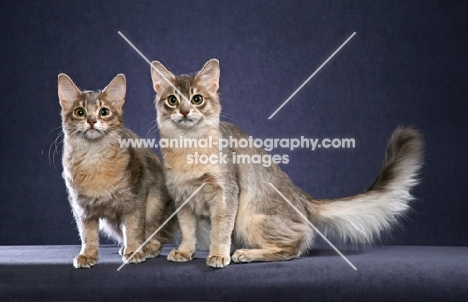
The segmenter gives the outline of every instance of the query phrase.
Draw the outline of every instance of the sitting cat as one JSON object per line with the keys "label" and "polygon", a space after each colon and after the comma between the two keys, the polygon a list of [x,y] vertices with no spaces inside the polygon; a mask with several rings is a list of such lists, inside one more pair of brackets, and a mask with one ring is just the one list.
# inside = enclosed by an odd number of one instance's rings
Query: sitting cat
{"label": "sitting cat", "polygon": [[166,219],[174,210],[173,202],[167,192],[160,160],[151,150],[143,148],[123,148],[119,146],[119,140],[137,138],[135,134],[123,126],[122,107],[124,103],[126,90],[126,81],[124,75],[118,74],[103,91],[80,91],[66,74],[59,74],[58,79],[58,93],[61,107],[62,125],[64,136],[63,159],[63,173],[72,209],[78,228],[82,244],[81,252],[74,259],[74,268],[89,268],[97,264],[100,227],[106,235],[122,244],[120,252],[124,261],[139,263],[149,258],[158,256],[163,244],[170,241],[176,223],[172,220],[129,260],[129,258]]}
{"label": "sitting cat", "polygon": [[[266,167],[260,164],[233,163],[233,155],[263,156],[267,153],[261,148],[240,148],[235,145],[223,148],[220,155],[218,145],[211,148],[196,146],[177,148],[162,148],[163,162],[168,190],[178,206],[200,186],[206,184],[178,214],[181,242],[178,248],[170,252],[167,260],[181,262],[191,260],[196,249],[197,237],[209,237],[210,243],[207,266],[221,268],[230,264],[231,239],[236,247],[244,247],[233,252],[232,258],[233,262],[273,261],[286,260],[298,257],[312,246],[315,234],[313,229],[278,193],[275,188],[282,194],[312,223],[341,241],[356,243],[370,243],[384,231],[392,228],[409,209],[410,189],[417,184],[417,175],[422,163],[422,140],[418,131],[408,128],[398,128],[389,141],[381,173],[373,184],[364,192],[355,196],[330,200],[316,200],[292,183],[290,178],[276,164]],[[175,76],[157,61],[153,61],[151,70],[154,89],[157,94],[155,103],[161,139],[208,139],[211,135],[213,143],[222,138],[249,139],[248,135],[231,124],[220,122],[221,105],[218,93],[220,72],[219,62],[214,59],[207,62],[201,71],[194,76],[188,75]],[[222,155],[224,161],[187,162],[186,158],[195,154],[209,158]],[[202,221],[211,225],[211,233],[204,235],[198,226]]]}

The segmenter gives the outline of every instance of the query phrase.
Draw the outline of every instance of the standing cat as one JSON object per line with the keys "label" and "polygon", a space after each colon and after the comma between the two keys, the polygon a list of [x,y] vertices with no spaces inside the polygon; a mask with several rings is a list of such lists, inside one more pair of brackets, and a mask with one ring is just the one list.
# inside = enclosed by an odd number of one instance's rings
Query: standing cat
{"label": "standing cat", "polygon": [[107,235],[122,244],[120,252],[124,261],[135,263],[143,262],[147,258],[158,257],[163,243],[170,241],[175,223],[171,221],[144,246],[133,258],[128,259],[174,210],[173,202],[167,192],[160,160],[151,150],[144,148],[120,148],[119,139],[137,139],[136,135],[123,126],[122,107],[124,103],[126,90],[126,81],[124,75],[118,74],[103,91],[80,91],[66,74],[59,74],[58,79],[58,92],[61,108],[62,124],[64,135],[64,143],[62,163],[64,168],[63,175],[68,191],[69,199],[82,242],[81,252],[74,259],[74,268],[89,268],[97,264],[99,240],[99,227]]}
{"label": "standing cat", "polygon": [[[276,192],[271,183],[314,224],[322,228],[325,232],[345,242],[370,243],[384,231],[389,229],[410,209],[408,204],[413,198],[409,192],[417,183],[417,175],[422,163],[422,140],[418,131],[407,128],[398,128],[389,141],[383,166],[379,177],[366,191],[355,196],[330,200],[317,200],[295,186],[289,177],[275,163],[268,167],[258,164],[233,164],[233,154],[265,156],[265,151],[260,148],[239,148],[235,146],[222,149],[222,154],[227,158],[226,162],[186,163],[187,155],[202,154],[209,156],[218,154],[218,148],[204,148],[198,147],[162,149],[164,167],[168,189],[176,204],[180,204],[202,184],[207,183],[178,214],[182,243],[168,255],[168,260],[181,262],[191,260],[196,247],[197,222],[207,221],[211,226],[209,255],[207,259],[207,266],[222,268],[230,263],[231,234],[235,245],[244,248],[236,250],[232,256],[233,262],[271,261],[288,260],[299,256],[310,248],[314,239],[314,231],[286,201]],[[213,141],[230,136],[236,139],[248,139],[248,135],[231,124],[220,122],[221,107],[218,92],[220,72],[218,61],[214,59],[207,62],[201,71],[194,76],[187,75],[175,76],[157,61],[152,63],[152,78],[154,88],[157,94],[155,103],[161,138],[175,138],[206,139],[211,136]]]}

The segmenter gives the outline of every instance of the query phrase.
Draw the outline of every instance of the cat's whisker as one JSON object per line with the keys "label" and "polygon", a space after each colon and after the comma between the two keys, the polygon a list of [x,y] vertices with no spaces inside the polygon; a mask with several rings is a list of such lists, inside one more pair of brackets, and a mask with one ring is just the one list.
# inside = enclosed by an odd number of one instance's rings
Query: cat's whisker
{"label": "cat's whisker", "polygon": [[64,138],[61,138],[63,139],[59,142],[55,144],[55,148],[53,152],[52,159],[53,165],[55,170],[57,170],[56,166],[55,165],[55,156],[56,154],[59,155],[58,147],[64,140]]}
{"label": "cat's whisker", "polygon": [[227,119],[233,120],[234,118],[234,116],[226,113],[220,112],[220,116]]}
{"label": "cat's whisker", "polygon": [[119,129],[107,128],[109,129],[105,129],[103,132],[106,134],[113,133],[119,135],[119,132],[121,132],[121,129],[117,128]]}
{"label": "cat's whisker", "polygon": [[[232,136],[232,132],[227,126],[220,122],[219,121],[217,129],[212,123],[208,123],[208,127],[212,129],[214,129],[218,131],[221,129],[225,135],[225,138],[230,138],[228,137]],[[210,149],[213,149],[218,150],[219,146],[211,146]],[[227,132],[225,131],[228,130],[230,134],[229,136]]]}
{"label": "cat's whisker", "polygon": [[229,116],[234,117],[234,115],[221,111],[220,113],[221,115],[225,115]]}
{"label": "cat's whisker", "polygon": [[[70,141],[77,139],[77,138],[84,139],[84,133],[82,132],[78,129],[74,129],[70,134]],[[79,148],[80,148],[81,151],[84,147],[85,146],[81,144]]]}
{"label": "cat's whisker", "polygon": [[[232,135],[232,131],[225,125],[221,122],[219,124],[220,129],[222,129],[222,130],[226,136],[226,138],[230,138],[229,137],[234,135]],[[226,131],[227,129],[229,132],[229,136]]]}
{"label": "cat's whisker", "polygon": [[148,123],[147,124],[143,129],[147,129],[146,128],[151,126],[152,125],[156,124],[158,122],[154,119]]}
{"label": "cat's whisker", "polygon": [[107,135],[114,134],[119,137],[120,137],[120,133],[115,130],[111,129],[107,129],[103,132]]}
{"label": "cat's whisker", "polygon": [[222,116],[220,116],[224,119],[222,120],[227,120],[234,121],[234,119],[230,117]]}
{"label": "cat's whisker", "polygon": [[[59,141],[61,142],[58,142],[59,145],[63,143],[65,139],[63,136],[62,140]],[[58,153],[58,150],[57,151]]]}
{"label": "cat's whisker", "polygon": [[154,126],[149,129],[145,136],[147,138],[148,138],[148,134],[153,131],[157,130],[157,124],[154,125]]}
{"label": "cat's whisker", "polygon": [[[51,143],[49,147],[48,154],[49,166],[52,167],[52,163],[53,163],[55,169],[54,155],[55,151],[58,147],[58,146],[57,142],[60,137],[64,135],[63,131],[61,131],[57,136],[55,140]],[[50,153],[52,149],[52,145],[53,147],[55,144],[55,148],[52,155],[52,161],[51,160],[51,155]]]}
{"label": "cat's whisker", "polygon": [[52,132],[61,128],[62,128],[62,126],[58,126],[60,127],[57,127],[49,131],[45,138],[44,138],[42,146],[41,154],[43,154],[44,148],[45,143],[47,139]]}
{"label": "cat's whisker", "polygon": [[[61,132],[57,137],[55,141],[55,146],[54,153],[56,153],[57,152],[58,154],[58,146],[63,140],[64,136],[63,132]],[[61,138],[63,139],[59,142],[57,142],[59,138]]]}
{"label": "cat's whisker", "polygon": [[114,130],[112,129],[108,129],[106,133],[110,134],[108,133],[114,134],[119,138],[120,138],[122,137],[122,133],[125,137],[126,136],[130,137],[131,135],[124,129],[118,129]]}
{"label": "cat's whisker", "polygon": [[127,136],[133,136],[126,130],[128,129],[122,128],[118,129],[119,131]]}
{"label": "cat's whisker", "polygon": [[150,126],[151,126],[147,133],[146,133],[145,137],[147,138],[149,134],[150,133],[156,129],[157,127],[157,122],[154,118],[150,123],[146,124],[148,125],[144,127],[144,129]]}

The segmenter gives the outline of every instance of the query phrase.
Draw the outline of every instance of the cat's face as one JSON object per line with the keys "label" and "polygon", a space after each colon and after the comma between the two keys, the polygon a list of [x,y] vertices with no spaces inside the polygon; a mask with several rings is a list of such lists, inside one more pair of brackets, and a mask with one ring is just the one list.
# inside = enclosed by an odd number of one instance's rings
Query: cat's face
{"label": "cat's face", "polygon": [[64,74],[60,74],[58,78],[58,92],[60,100],[63,130],[69,137],[93,140],[99,139],[110,133],[116,133],[123,127],[122,116],[122,106],[124,102],[126,86],[125,81],[125,77],[121,74],[117,75],[109,85],[102,91],[82,91],[77,88],[69,77]]}
{"label": "cat's face", "polygon": [[219,116],[221,109],[219,98],[217,93],[219,85],[219,77],[220,73],[218,61],[214,59],[207,62],[203,68],[197,75],[193,76],[187,75],[175,76],[171,73],[160,63],[156,61],[152,63],[152,71],[153,86],[157,94],[155,103],[157,112],[158,125],[161,131],[167,133],[169,132],[174,135],[185,134],[190,130],[200,131],[204,128],[209,127],[216,127],[219,122]]}

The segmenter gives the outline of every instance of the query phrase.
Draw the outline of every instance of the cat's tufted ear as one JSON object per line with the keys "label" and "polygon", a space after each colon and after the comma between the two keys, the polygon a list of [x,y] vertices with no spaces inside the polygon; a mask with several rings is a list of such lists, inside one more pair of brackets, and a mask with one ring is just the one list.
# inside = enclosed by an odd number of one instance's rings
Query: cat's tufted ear
{"label": "cat's tufted ear", "polygon": [[104,99],[110,102],[116,109],[121,110],[123,105],[125,101],[126,89],[126,77],[122,74],[118,74],[109,84],[102,92]]}
{"label": "cat's tufted ear", "polygon": [[174,75],[169,71],[158,61],[153,61],[152,63],[151,70],[151,74],[153,83],[153,87],[157,94],[162,95],[163,91],[171,87],[171,86],[168,82],[168,81],[173,82],[175,79]]}
{"label": "cat's tufted ear", "polygon": [[58,91],[59,101],[62,108],[66,110],[70,109],[73,105],[74,101],[78,99],[81,93],[80,89],[74,84],[70,77],[62,73],[58,75]]}
{"label": "cat's tufted ear", "polygon": [[213,93],[217,92],[219,86],[220,70],[219,61],[216,59],[210,59],[204,66],[201,71],[197,74],[195,78],[195,82],[199,85],[205,88],[208,92]]}

